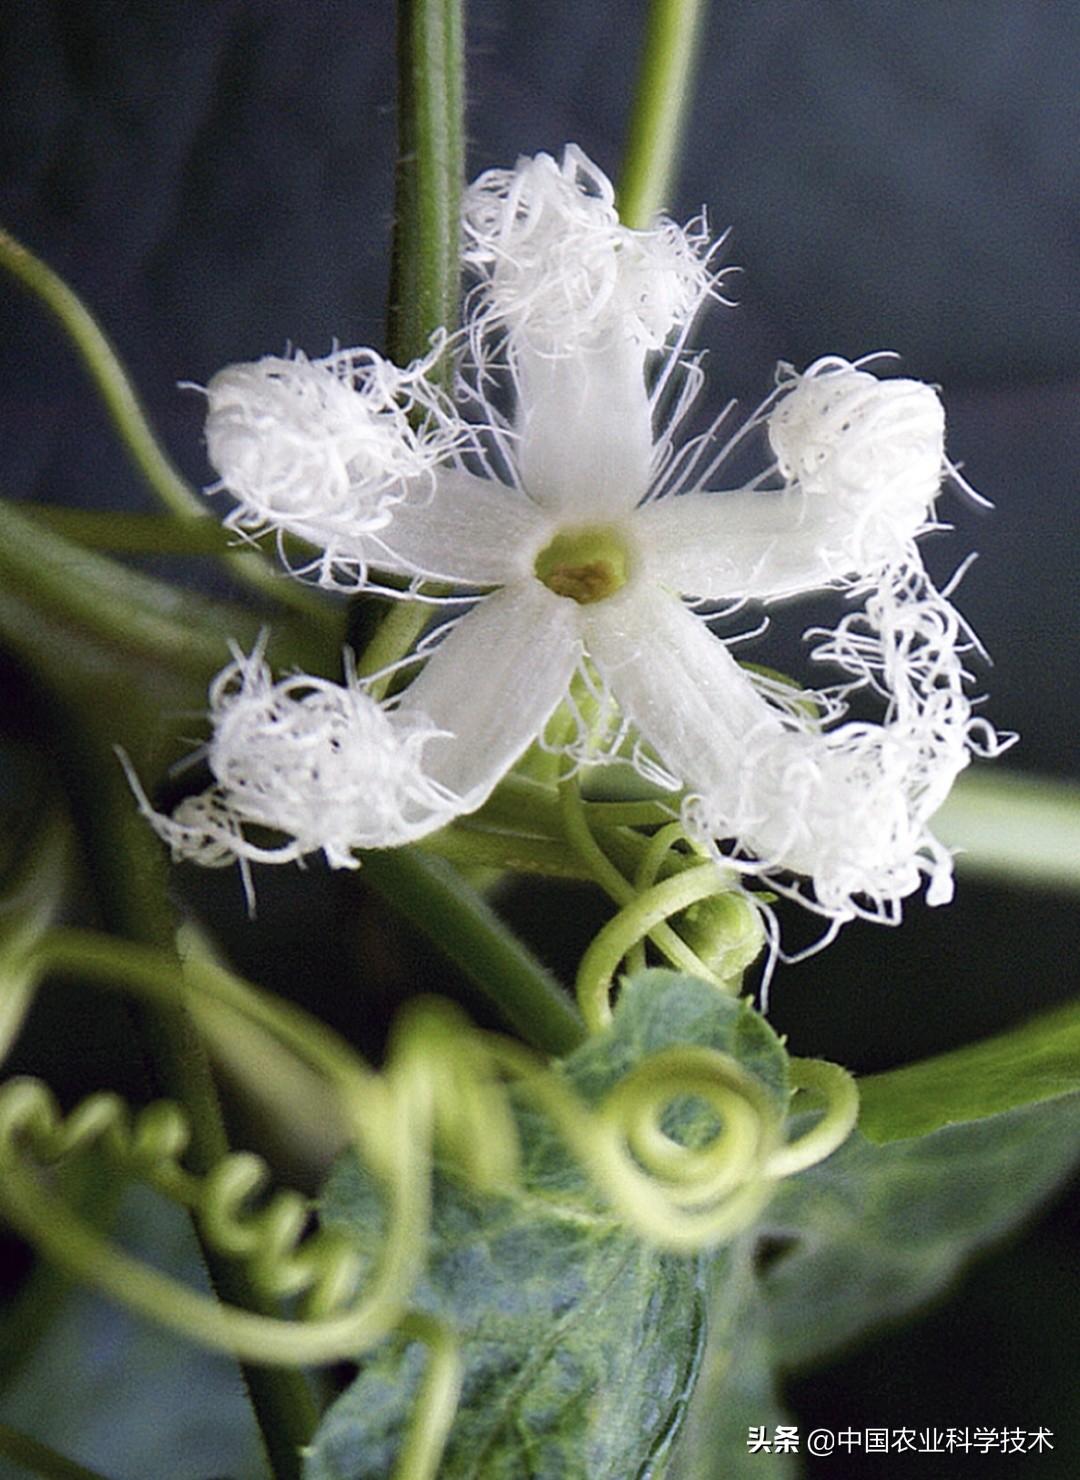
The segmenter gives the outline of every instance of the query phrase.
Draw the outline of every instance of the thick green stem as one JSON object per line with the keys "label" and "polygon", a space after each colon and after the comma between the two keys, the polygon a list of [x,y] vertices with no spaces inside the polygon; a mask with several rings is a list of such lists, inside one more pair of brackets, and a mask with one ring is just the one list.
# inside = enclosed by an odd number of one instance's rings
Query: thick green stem
{"label": "thick green stem", "polygon": [[[398,155],[387,343],[388,356],[402,366],[427,352],[433,334],[440,328],[452,333],[458,324],[460,300],[461,200],[464,169],[464,58],[462,0],[398,0]],[[402,658],[419,638],[432,614],[425,602],[395,603],[357,664],[361,676],[369,676]],[[450,377],[448,360],[435,373],[437,379]],[[372,687],[377,697],[385,691],[386,680]]]}
{"label": "thick green stem", "polygon": [[692,75],[701,34],[705,0],[652,0],[647,26],[642,66],[638,79],[618,192],[619,215],[624,224],[636,228],[645,227],[668,202],[691,89]]}
{"label": "thick green stem", "polygon": [[460,204],[464,166],[463,123],[463,44],[461,0],[398,0],[398,155],[388,348],[391,358],[402,365],[426,352],[432,333],[442,326],[451,332],[457,323],[460,286]]}
{"label": "thick green stem", "polygon": [[585,1038],[582,1022],[565,992],[549,972],[507,928],[483,898],[466,884],[452,867],[439,858],[423,857],[413,850],[402,849],[365,853],[363,878],[450,958],[525,1041],[549,1055],[564,1055]]}

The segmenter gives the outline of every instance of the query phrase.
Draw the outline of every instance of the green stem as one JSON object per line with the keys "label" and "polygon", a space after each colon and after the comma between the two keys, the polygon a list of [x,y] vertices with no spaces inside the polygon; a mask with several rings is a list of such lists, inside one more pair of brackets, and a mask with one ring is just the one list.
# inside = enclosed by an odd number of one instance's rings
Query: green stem
{"label": "green stem", "polygon": [[458,822],[420,841],[416,846],[424,852],[444,859],[459,866],[479,866],[578,881],[591,881],[590,873],[559,840],[522,837],[513,833],[483,829]]}
{"label": "green stem", "polygon": [[[185,592],[63,538],[20,506],[0,501],[0,638],[68,701],[97,713],[125,676],[145,708],[158,700],[161,710],[174,714],[203,708],[207,680],[228,661],[230,637],[249,650],[258,638],[260,622],[250,610]],[[291,617],[275,627],[274,650],[279,659],[322,673],[328,657],[325,635]],[[129,745],[128,713],[121,712],[112,739]]]}
{"label": "green stem", "polygon": [[933,820],[933,830],[945,844],[958,850],[957,864],[961,871],[1028,886],[1076,889],[1080,886],[1080,785],[996,771],[963,776]]}
{"label": "green stem", "polygon": [[192,673],[201,678],[221,667],[228,656],[226,638],[253,640],[258,627],[249,614],[186,594],[107,558],[79,548],[46,529],[14,504],[0,502],[0,590],[5,608],[34,608],[46,623],[73,628],[80,637]]}
{"label": "green stem", "polygon": [[42,1477],[46,1480],[108,1480],[102,1474],[66,1458],[45,1444],[5,1424],[0,1423],[0,1456],[10,1459],[30,1473]]}
{"label": "green stem", "polygon": [[0,264],[20,280],[54,315],[80,355],[101,396],[124,445],[160,500],[180,518],[188,520],[208,517],[199,496],[168,459],[155,438],[133,388],[109,340],[78,296],[58,275],[6,231],[0,230]]}
{"label": "green stem", "polygon": [[377,700],[385,696],[393,675],[385,671],[407,654],[422,634],[432,615],[432,606],[421,600],[401,600],[394,602],[391,608],[381,620],[374,635],[358,659],[356,667],[359,678],[370,679],[377,674],[383,675],[368,684],[369,690]]}
{"label": "green stem", "polygon": [[[58,275],[6,231],[0,228],[0,267],[6,268],[52,312],[78,352],[129,455],[159,501],[184,523],[215,523],[202,498],[173,465],[157,441],[118,355],[86,306]],[[252,549],[223,555],[237,577],[277,602],[294,607],[308,617],[327,611],[296,583],[284,579],[262,554]]]}
{"label": "green stem", "polygon": [[432,333],[442,326],[451,332],[457,324],[460,288],[460,204],[464,166],[463,119],[463,40],[461,0],[398,0],[398,151],[388,344],[388,355],[401,365],[426,353]]}
{"label": "green stem", "polygon": [[[84,801],[80,821],[91,857],[102,916],[111,929],[130,940],[155,947],[175,957],[175,923],[168,901],[165,855],[133,805],[107,745],[84,733],[81,746],[74,737],[66,749],[73,772],[71,792]],[[228,1154],[229,1146],[217,1090],[204,1046],[180,993],[178,972],[171,1005],[141,1008],[134,1014],[146,1052],[153,1093],[178,1101],[192,1123],[188,1161],[194,1174],[204,1176]],[[300,1452],[313,1432],[319,1417],[304,1373],[286,1368],[242,1365],[241,1369],[276,1480],[300,1480]],[[210,1246],[194,1226],[214,1289],[223,1301],[263,1315],[279,1315],[276,1303],[256,1293],[245,1270]]]}
{"label": "green stem", "polygon": [[826,1061],[791,1057],[789,1063],[792,1089],[806,1091],[824,1100],[824,1114],[810,1129],[775,1152],[768,1162],[769,1174],[779,1177],[791,1176],[821,1161],[846,1140],[854,1129],[859,1117],[859,1091],[852,1075],[840,1066]]}
{"label": "green stem", "polygon": [[[611,1022],[610,989],[620,962],[638,942],[657,931],[669,917],[716,893],[723,887],[713,863],[704,863],[668,878],[640,894],[605,925],[590,945],[581,961],[577,983],[578,1002],[591,1033],[602,1031]],[[662,946],[672,962],[691,974],[712,981],[722,989],[723,985],[674,932],[670,932],[671,940]]]}
{"label": "green stem", "polygon": [[[460,303],[460,208],[464,169],[464,50],[461,0],[397,0],[398,103],[398,153],[387,343],[389,357],[402,366],[426,353],[435,330],[453,331],[458,324]],[[395,603],[358,663],[358,673],[368,677],[400,659],[413,647],[430,619],[431,609],[423,600]],[[385,692],[388,679],[372,687],[377,698]],[[449,377],[448,362],[436,373]]]}
{"label": "green stem", "polygon": [[701,35],[705,0],[652,0],[647,25],[642,67],[638,79],[618,192],[619,216],[625,225],[643,228],[667,205],[690,94],[692,75]]}
{"label": "green stem", "polygon": [[[604,937],[639,899],[639,893],[607,855],[593,834],[576,779],[571,778],[560,785],[560,804],[566,837],[596,881],[621,908],[620,913],[603,930],[597,941]],[[632,944],[647,935],[673,965],[692,974],[711,979],[713,975],[666,921],[663,912]],[[616,845],[626,858],[630,836],[611,829],[604,841]],[[635,868],[640,866],[641,852],[635,856]],[[583,959],[581,971],[586,967]]]}
{"label": "green stem", "polygon": [[660,827],[670,823],[679,810],[662,802],[648,801],[627,802],[585,801],[585,808],[591,827],[595,830],[614,828]]}
{"label": "green stem", "polygon": [[87,549],[117,554],[220,555],[226,548],[229,537],[218,523],[207,520],[179,520],[172,514],[109,511],[34,504],[23,506],[22,512],[50,532]]}
{"label": "green stem", "polygon": [[452,1331],[442,1323],[424,1314],[413,1313],[402,1322],[401,1332],[404,1337],[422,1341],[428,1349],[426,1369],[406,1429],[404,1443],[395,1463],[392,1480],[435,1480],[456,1412],[463,1374],[462,1354]]}
{"label": "green stem", "polygon": [[617,905],[624,906],[630,904],[636,896],[636,891],[599,845],[589,825],[576,778],[570,778],[561,784],[559,794],[562,822],[566,838],[594,879]]}
{"label": "green stem", "polygon": [[464,882],[452,867],[439,858],[424,857],[410,849],[364,853],[363,878],[453,961],[523,1039],[545,1053],[558,1056],[568,1052],[584,1039],[580,1017],[558,982],[504,924],[484,899]]}

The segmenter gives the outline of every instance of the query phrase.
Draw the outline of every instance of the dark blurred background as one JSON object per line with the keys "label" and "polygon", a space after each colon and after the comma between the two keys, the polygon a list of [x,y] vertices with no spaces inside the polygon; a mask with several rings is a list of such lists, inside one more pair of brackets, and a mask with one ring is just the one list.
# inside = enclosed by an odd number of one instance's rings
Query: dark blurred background
{"label": "dark blurred background", "polygon": [[[1080,10],[1068,0],[763,0],[713,1],[672,214],[683,220],[706,204],[713,229],[732,228],[725,259],[746,269],[733,283],[738,307],[713,312],[704,326],[714,409],[731,394],[755,405],[779,360],[896,349],[906,373],[943,384],[953,457],[996,509],[990,514],[956,498],[943,507],[958,533],[934,541],[927,558],[944,578],[972,547],[982,552],[957,599],[995,661],[980,673],[995,724],[1023,734],[1005,767],[1075,777],[1076,582],[1080,235]],[[85,297],[119,348],[171,453],[196,483],[206,482],[199,399],[176,384],[293,344],[317,355],[339,343],[381,343],[394,162],[393,4],[340,3],[9,0],[1,33],[0,217]],[[957,904],[939,912],[914,904],[899,931],[853,925],[827,954],[776,975],[771,1015],[797,1052],[831,1056],[862,1072],[886,1067],[995,1031],[1075,992],[1080,929],[1067,896],[986,886],[961,877]],[[974,1268],[949,1308],[788,1390],[798,1421],[812,1425],[1044,1425],[1058,1432],[1058,1451],[1026,1461],[1060,1480],[1080,1472],[1075,1362],[1080,1343],[1075,1202],[1061,1201],[1032,1233]],[[613,176],[618,167],[646,6],[638,0],[472,0],[469,9],[469,173],[574,140]],[[299,998],[371,1047],[398,994],[453,983],[445,968],[346,882],[315,871],[259,880],[260,920],[249,923],[234,876],[184,880],[188,897],[226,933],[242,968]],[[0,282],[0,477],[4,496],[104,507],[150,507],[62,339],[18,288]],[[522,885],[503,902],[567,975],[604,906],[587,894]],[[814,1474],[908,1474],[909,1457],[878,1455]],[[958,1456],[934,1475],[993,1474],[1015,1460]],[[27,694],[11,673],[5,708],[16,725]]]}

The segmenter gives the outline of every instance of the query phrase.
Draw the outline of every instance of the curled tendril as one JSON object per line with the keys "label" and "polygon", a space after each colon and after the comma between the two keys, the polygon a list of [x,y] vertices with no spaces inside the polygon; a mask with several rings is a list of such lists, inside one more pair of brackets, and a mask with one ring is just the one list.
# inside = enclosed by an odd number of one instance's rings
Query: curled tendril
{"label": "curled tendril", "polygon": [[20,1076],[9,1081],[0,1092],[0,1145],[26,1147],[38,1162],[48,1164],[98,1147],[119,1172],[145,1182],[195,1213],[210,1244],[221,1252],[246,1262],[259,1293],[278,1298],[304,1297],[304,1314],[317,1318],[341,1305],[355,1284],[358,1261],[346,1238],[332,1230],[319,1230],[305,1237],[311,1212],[308,1200],[292,1190],[280,1190],[256,1212],[251,1205],[265,1187],[269,1172],[262,1159],[249,1153],[234,1153],[222,1159],[205,1178],[196,1177],[180,1162],[190,1140],[190,1124],[182,1108],[170,1101],[157,1101],[135,1112],[117,1095],[103,1091],[88,1096],[65,1118],[49,1088],[38,1080]]}
{"label": "curled tendril", "polygon": [[[574,775],[563,778],[559,788],[559,807],[564,836],[595,880],[622,908],[594,940],[581,963],[577,983],[578,1002],[588,1029],[601,1032],[611,1021],[610,992],[619,962],[626,958],[632,969],[644,966],[644,940],[649,938],[673,967],[709,982],[723,992],[737,993],[744,969],[758,956],[764,939],[754,904],[732,885],[732,876],[711,862],[677,820],[659,827],[636,862],[632,878],[626,877],[607,855],[595,835]],[[718,916],[702,934],[709,948],[704,957],[669,923],[672,917],[707,899],[717,906]],[[656,883],[662,871],[676,872]]]}
{"label": "curled tendril", "polygon": [[[355,1290],[359,1260],[346,1234],[330,1228],[308,1232],[309,1204],[288,1190],[253,1208],[267,1173],[259,1157],[229,1154],[203,1178],[183,1167],[189,1124],[177,1105],[160,1101],[134,1113],[115,1095],[95,1093],[64,1117],[46,1086],[20,1076],[0,1088],[0,1214],[68,1271],[152,1319],[242,1360],[295,1365],[354,1359],[396,1329],[429,1351],[422,1391],[394,1475],[433,1477],[454,1415],[462,1372],[462,1354],[452,1330],[408,1305],[423,1267],[436,1155],[444,1158],[481,1190],[504,1190],[517,1171],[518,1135],[511,1089],[542,1111],[619,1218],[644,1238],[666,1249],[688,1251],[728,1238],[752,1222],[778,1180],[820,1159],[841,1143],[855,1123],[856,1093],[849,1075],[832,1065],[792,1060],[792,1084],[824,1102],[824,1114],[795,1141],[785,1141],[785,1109],[767,1087],[732,1057],[713,1048],[685,1044],[650,1054],[623,1076],[595,1106],[585,1102],[558,1070],[515,1041],[473,1028],[458,1010],[435,998],[415,1003],[395,1030],[385,1070],[376,1074],[329,1029],[296,1007],[263,994],[205,958],[181,968],[163,953],[85,932],[56,930],[41,937],[29,966],[36,981],[55,970],[158,999],[184,988],[193,1004],[214,1002],[268,1031],[331,1084],[353,1150],[380,1184],[387,1231],[365,1290]],[[40,1165],[91,1148],[103,1150],[117,1166],[193,1210],[210,1245],[244,1263],[261,1291],[300,1300],[296,1318],[275,1318],[219,1304],[132,1258],[77,1219],[49,1186]],[[684,1145],[664,1128],[668,1108],[689,1096],[706,1104],[719,1127],[707,1145]],[[692,869],[652,887],[682,886],[684,901],[705,885],[702,870]]]}
{"label": "curled tendril", "polygon": [[[611,1021],[610,991],[619,962],[661,923],[697,902],[728,891],[715,866],[706,862],[665,879],[638,895],[606,924],[591,943],[582,960],[577,977],[577,993],[580,1007],[587,1026],[593,1032],[602,1031]],[[702,966],[697,973],[719,985],[713,973]],[[686,946],[686,952],[698,960]]]}
{"label": "curled tendril", "polygon": [[[657,828],[640,858],[632,884],[622,879],[594,839],[579,800],[564,788],[563,811],[566,828],[579,853],[588,853],[598,875],[601,858],[611,892],[623,906],[595,937],[581,960],[576,985],[579,1006],[589,1031],[600,1032],[611,1023],[611,993],[619,964],[625,959],[632,971],[645,967],[644,940],[651,939],[672,964],[728,993],[737,992],[742,973],[759,952],[764,935],[753,902],[732,887],[732,880],[689,839],[678,821]],[[704,955],[673,929],[672,919],[708,901],[715,914],[701,934],[708,947]],[[674,851],[683,844],[691,848],[689,853]],[[661,878],[665,867],[676,871]],[[612,887],[616,878],[623,887]]]}

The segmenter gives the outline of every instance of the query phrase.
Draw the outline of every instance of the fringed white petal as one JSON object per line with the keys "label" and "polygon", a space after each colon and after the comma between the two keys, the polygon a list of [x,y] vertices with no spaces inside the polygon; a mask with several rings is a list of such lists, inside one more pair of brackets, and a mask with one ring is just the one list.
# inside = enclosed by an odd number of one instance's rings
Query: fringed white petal
{"label": "fringed white petal", "polygon": [[685,815],[689,828],[721,858],[748,872],[772,878],[790,872],[810,881],[800,896],[817,911],[843,920],[859,913],[885,919],[928,877],[930,903],[943,903],[951,894],[951,858],[926,829],[928,821],[968,758],[964,727],[943,706],[921,708],[885,726],[849,723],[826,732],[796,710],[773,708],[702,622],[664,593],[636,589],[588,611],[584,624],[591,657],[624,714],[650,744],[673,782],[689,792]]}
{"label": "fringed white petal", "polygon": [[[249,658],[240,656],[216,678],[210,693],[213,733],[205,751],[215,782],[205,793],[183,801],[169,817],[142,806],[159,835],[171,846],[174,856],[213,866],[233,861],[286,862],[321,849],[332,867],[355,867],[355,849],[390,847],[413,841],[444,825],[461,810],[458,800],[428,774],[424,754],[436,735],[432,725],[414,710],[404,717],[380,706],[351,678],[345,686],[299,674],[275,682],[258,651]],[[250,837],[251,828],[285,836],[279,844]]]}
{"label": "fringed white petal", "polygon": [[876,692],[885,703],[885,724],[844,723],[825,732],[791,730],[762,747],[748,764],[689,803],[687,818],[699,835],[725,841],[762,873],[786,870],[806,876],[813,888],[801,896],[818,911],[842,920],[855,915],[888,920],[899,918],[899,902],[924,884],[930,905],[946,903],[952,896],[952,860],[927,826],[973,754],[995,754],[1007,745],[984,720],[973,717],[962,656],[975,643],[956,612],[929,580],[913,548],[899,562],[880,571],[868,586],[864,610],[849,614],[815,649],[815,657],[842,668],[855,690]]}
{"label": "fringed white petal", "polygon": [[623,516],[643,498],[649,485],[652,448],[651,411],[644,376],[644,351],[625,341],[563,358],[551,358],[524,351],[515,356],[515,377],[518,395],[516,463],[521,484],[534,501],[564,518],[584,523]]}
{"label": "fringed white petal", "polygon": [[769,439],[783,477],[798,484],[811,507],[818,500],[847,518],[841,541],[829,552],[835,563],[863,573],[897,558],[924,523],[947,470],[944,449],[944,411],[933,387],[908,379],[883,380],[838,358],[820,360],[801,375],[789,371],[790,377],[768,420]]}
{"label": "fringed white petal", "polygon": [[430,482],[432,471],[462,438],[463,430],[425,375],[434,355],[402,371],[368,349],[341,352],[321,360],[273,357],[225,368],[208,385],[207,449],[223,485],[239,502],[226,522],[230,527],[259,532],[266,529],[286,531],[326,551],[319,567],[325,584],[335,584],[334,565],[364,572],[369,536],[385,527],[395,506],[410,489]]}
{"label": "fringed white petal", "polygon": [[561,355],[627,337],[644,348],[660,348],[673,328],[688,321],[709,291],[707,234],[702,223],[684,229],[664,219],[648,230],[633,231],[619,224],[611,181],[575,146],[569,145],[558,163],[548,154],[520,158],[514,170],[488,170],[465,192],[465,263],[479,279],[469,306],[473,341],[478,360],[485,358],[484,336],[501,330],[540,354]]}
{"label": "fringed white petal", "polygon": [[675,591],[711,600],[781,598],[864,577],[903,557],[926,520],[947,468],[944,452],[944,412],[933,388],[911,380],[882,380],[841,360],[827,358],[800,375],[783,366],[780,391],[767,418],[769,439],[787,486],[712,493],[701,490],[653,500],[636,514],[637,528],[654,578]]}
{"label": "fringed white petal", "polygon": [[[725,843],[724,855],[750,871],[768,876],[784,892],[794,892],[818,912],[842,921],[857,915],[886,921],[898,918],[900,901],[917,890],[926,876],[929,904],[946,903],[952,896],[952,858],[926,828],[941,788],[947,789],[968,758],[962,744],[928,755],[919,726],[848,724],[827,733],[788,731],[759,746],[712,792],[690,797],[685,812],[686,823],[704,842]],[[802,874],[812,889],[790,889],[775,878],[778,873]]]}
{"label": "fringed white petal", "polygon": [[752,746],[781,732],[780,714],[767,703],[721,641],[677,599],[658,589],[635,581],[610,600],[582,609],[587,650],[622,713],[654,749],[674,785],[705,789],[729,775]]}
{"label": "fringed white petal", "polygon": [[464,811],[479,807],[502,777],[542,731],[566,693],[581,654],[577,603],[556,596],[531,577],[484,599],[449,632],[402,697],[398,713],[403,720],[414,711],[438,727],[441,734],[424,749],[425,774],[462,799]]}
{"label": "fringed white petal", "polygon": [[550,516],[520,492],[493,480],[479,478],[459,468],[439,468],[430,487],[417,488],[393,508],[390,520],[370,541],[371,564],[381,569],[416,578],[432,578],[467,586],[504,585],[530,573],[535,553],[554,533]]}

